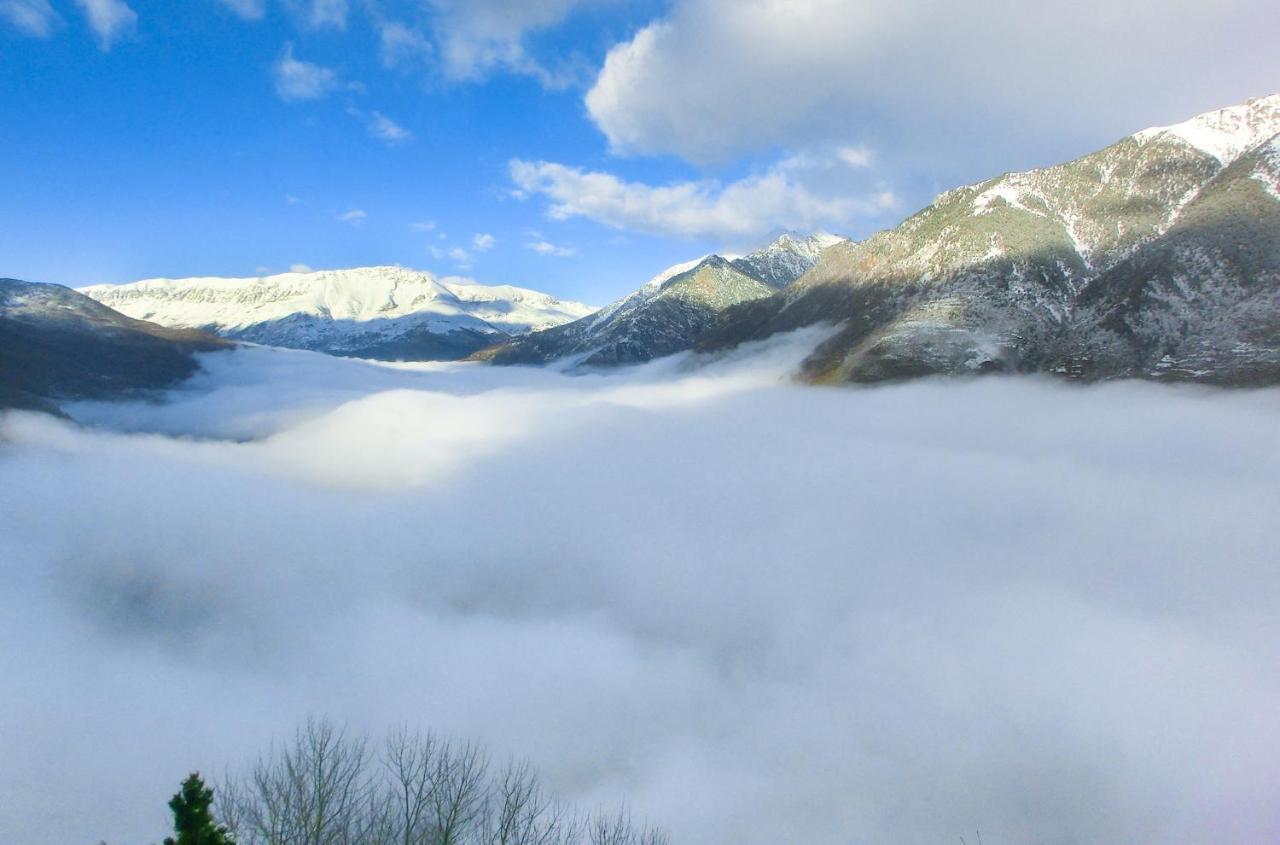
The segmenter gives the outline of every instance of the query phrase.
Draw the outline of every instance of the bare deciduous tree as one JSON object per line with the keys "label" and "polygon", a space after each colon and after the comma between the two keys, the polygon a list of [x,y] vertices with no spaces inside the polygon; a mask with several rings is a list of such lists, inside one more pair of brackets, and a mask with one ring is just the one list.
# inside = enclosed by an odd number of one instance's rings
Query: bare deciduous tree
{"label": "bare deciduous tree", "polygon": [[669,845],[668,838],[664,831],[635,824],[628,809],[624,808],[613,814],[602,812],[595,814],[588,824],[587,836],[589,845]]}
{"label": "bare deciduous tree", "polygon": [[527,764],[511,762],[502,772],[495,784],[487,821],[484,845],[570,845],[579,841],[579,826],[565,809],[550,799]]}
{"label": "bare deciduous tree", "polygon": [[369,777],[366,744],[362,739],[353,739],[327,721],[309,720],[296,734],[292,744],[258,761],[244,780],[223,785],[223,814],[243,845],[366,845],[366,835],[378,814],[371,812],[375,798]]}
{"label": "bare deciduous tree", "polygon": [[217,791],[219,819],[230,827],[241,845],[585,845],[668,845],[665,833],[635,825],[627,811],[593,816],[585,824],[550,796],[527,765],[513,762],[491,776],[488,757],[478,745],[453,743],[435,736],[402,729],[389,733],[375,758],[364,739],[354,739],[327,721],[308,721],[288,744],[260,759],[242,778],[226,778]]}

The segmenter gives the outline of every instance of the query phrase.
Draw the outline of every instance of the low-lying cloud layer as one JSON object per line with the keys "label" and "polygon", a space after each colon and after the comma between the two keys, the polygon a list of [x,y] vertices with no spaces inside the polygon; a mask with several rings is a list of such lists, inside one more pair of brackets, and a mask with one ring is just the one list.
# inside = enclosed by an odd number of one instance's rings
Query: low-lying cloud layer
{"label": "low-lying cloud layer", "polygon": [[759,358],[689,371],[673,360],[613,378],[450,365],[384,366],[253,348],[208,358],[209,371],[165,404],[87,405],[72,409],[94,429],[18,413],[0,421],[0,748],[0,830],[16,843],[153,842],[166,829],[165,801],[188,770],[239,766],[311,713],[372,731],[407,720],[528,756],[565,798],[590,805],[623,799],[685,844],[953,842],[978,830],[989,843],[1265,842],[1280,838],[1280,621],[1277,418],[1280,392],[1218,392],[1125,384],[1077,389],[1030,379],[917,384],[870,390],[809,389],[781,379],[795,356],[783,345]]}

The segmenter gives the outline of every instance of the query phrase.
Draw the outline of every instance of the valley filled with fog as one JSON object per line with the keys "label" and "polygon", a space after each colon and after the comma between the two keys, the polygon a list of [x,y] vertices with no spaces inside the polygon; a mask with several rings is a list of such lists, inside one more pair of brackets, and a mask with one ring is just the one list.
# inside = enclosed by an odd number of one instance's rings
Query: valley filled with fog
{"label": "valley filled with fog", "polygon": [[[1262,842],[1280,839],[1280,649],[1279,390],[1228,390],[1126,382],[1081,386],[1039,378],[958,379],[869,388],[800,387],[787,378],[816,340],[812,332],[707,363],[679,356],[606,376],[461,364],[381,364],[254,346],[202,356],[204,372],[157,402],[68,404],[73,421],[17,411],[0,416],[0,668],[7,685],[0,716],[0,771],[0,830],[18,843],[151,842],[169,826],[165,802],[183,775],[241,767],[313,715],[371,733],[408,722],[528,759],[563,797],[590,808],[623,802],[681,842],[733,845],[923,842],[1050,843]],[[68,796],[91,795],[91,809],[67,813]]]}

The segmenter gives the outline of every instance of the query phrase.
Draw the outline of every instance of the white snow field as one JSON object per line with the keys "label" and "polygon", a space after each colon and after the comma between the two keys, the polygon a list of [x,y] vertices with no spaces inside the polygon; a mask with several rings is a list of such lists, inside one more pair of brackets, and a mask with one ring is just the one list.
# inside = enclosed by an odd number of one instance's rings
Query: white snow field
{"label": "white snow field", "polygon": [[437,277],[431,273],[392,266],[287,273],[261,277],[153,279],[118,285],[93,285],[80,291],[126,315],[174,327],[209,329],[223,335],[292,348],[342,352],[423,332],[442,334],[462,330],[499,337],[552,327],[587,315],[596,309],[581,303],[558,299],[546,293],[508,285],[486,286],[462,277]]}
{"label": "white snow field", "polygon": [[[607,377],[464,364],[386,365],[253,347],[205,357],[206,372],[162,403],[80,404],[69,409],[85,426],[22,412],[0,416],[0,758],[24,763],[0,766],[0,840],[28,845],[156,842],[169,826],[165,802],[188,771],[216,774],[251,761],[308,715],[328,716],[361,733],[408,721],[530,759],[563,797],[589,807],[621,801],[686,845],[902,843],[1036,843],[1253,845],[1280,840],[1280,519],[1280,391],[1222,391],[1127,383],[1080,387],[1033,379],[927,382],[871,389],[801,388],[783,378],[814,337],[696,368],[680,357]],[[86,812],[66,813],[68,796],[89,796]]]}

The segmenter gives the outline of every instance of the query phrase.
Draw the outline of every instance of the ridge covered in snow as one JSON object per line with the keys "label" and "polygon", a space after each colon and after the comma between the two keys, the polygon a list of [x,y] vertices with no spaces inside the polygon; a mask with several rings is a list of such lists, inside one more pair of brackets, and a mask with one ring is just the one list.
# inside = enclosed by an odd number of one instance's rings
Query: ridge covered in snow
{"label": "ridge covered in snow", "polygon": [[669,267],[627,296],[578,321],[511,340],[480,352],[478,358],[499,363],[538,363],[577,355],[581,365],[594,366],[634,363],[692,348],[699,338],[730,307],[769,296],[789,286],[815,266],[825,250],[847,239],[823,233],[807,236],[785,234],[762,249],[744,256],[730,258],[713,254]]}
{"label": "ridge covered in snow", "polygon": [[1132,136],[1142,144],[1159,139],[1177,139],[1215,158],[1224,165],[1229,164],[1241,155],[1280,132],[1280,93],[1270,96],[1251,99],[1242,104],[1202,114],[1178,124],[1162,127],[1151,127]]}
{"label": "ridge covered in snow", "polygon": [[[593,307],[515,286],[484,286],[459,277],[436,278],[433,274],[395,266],[384,266],[242,278],[151,279],[122,285],[99,285],[82,288],[81,292],[127,315],[173,327],[203,328],[227,337],[281,346],[372,357],[416,357],[415,344],[424,358],[456,357],[468,347],[565,323],[592,313]],[[447,351],[433,347],[431,336],[452,338]]]}

